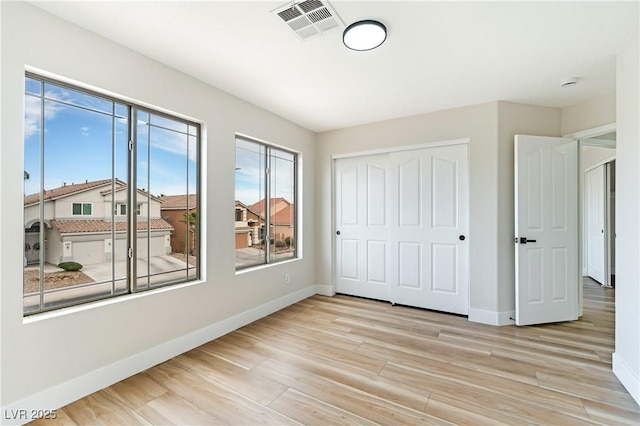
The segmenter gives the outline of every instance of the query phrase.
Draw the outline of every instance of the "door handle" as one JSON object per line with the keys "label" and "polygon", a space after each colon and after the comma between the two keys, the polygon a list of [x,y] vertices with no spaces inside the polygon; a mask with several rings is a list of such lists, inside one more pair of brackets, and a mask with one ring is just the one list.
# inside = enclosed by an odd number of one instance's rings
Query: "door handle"
{"label": "door handle", "polygon": [[463,235],[460,235],[459,238],[459,240],[463,241],[467,238]]}
{"label": "door handle", "polygon": [[518,238],[515,238],[515,242],[518,243],[518,242],[521,244],[533,243],[537,242],[537,240],[531,239],[527,239],[527,237],[522,237]]}
{"label": "door handle", "polygon": [[337,230],[336,235],[341,235],[341,233],[342,232],[338,231]]}

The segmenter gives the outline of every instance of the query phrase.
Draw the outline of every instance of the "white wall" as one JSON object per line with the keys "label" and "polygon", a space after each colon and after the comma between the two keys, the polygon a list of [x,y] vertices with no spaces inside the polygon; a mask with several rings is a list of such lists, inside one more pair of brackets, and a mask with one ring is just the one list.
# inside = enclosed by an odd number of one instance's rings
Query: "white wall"
{"label": "white wall", "polygon": [[[561,135],[567,135],[579,131],[613,123],[616,121],[616,97],[614,92],[598,97],[561,109],[561,116],[562,120],[561,129]],[[583,83],[588,84],[588,82]]]}
{"label": "white wall", "polygon": [[[1,97],[2,121],[0,155],[0,205],[0,331],[2,335],[0,406],[12,408],[55,408],[174,355],[243,323],[314,293],[314,169],[315,135],[309,131],[116,44],[54,17],[26,3],[1,2]],[[203,231],[207,254],[202,263],[207,279],[202,283],[171,288],[23,319],[22,310],[22,194],[23,86],[25,66],[35,67],[143,104],[178,113],[204,123],[203,154],[204,176],[202,217],[206,218]],[[234,263],[234,173],[236,131],[300,151],[303,164],[301,188],[305,195],[302,203],[304,259],[236,275]],[[284,284],[284,273],[290,273],[291,284]],[[144,318],[132,323],[131,318]]]}
{"label": "white wall", "polygon": [[616,225],[617,229],[616,248],[616,346],[613,358],[613,371],[638,403],[640,403],[640,174],[640,53],[639,35],[637,33],[619,52],[616,65],[617,73],[617,149],[616,172]]}

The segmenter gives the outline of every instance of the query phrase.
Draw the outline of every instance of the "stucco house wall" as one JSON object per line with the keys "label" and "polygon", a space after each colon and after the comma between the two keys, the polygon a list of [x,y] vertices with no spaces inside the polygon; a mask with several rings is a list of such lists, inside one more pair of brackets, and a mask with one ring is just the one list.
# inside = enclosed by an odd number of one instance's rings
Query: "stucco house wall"
{"label": "stucco house wall", "polygon": [[[39,232],[25,232],[25,251],[26,263],[36,263],[44,251],[45,262],[55,265],[64,261],[75,261],[84,265],[101,263],[112,259],[112,237],[111,224],[114,218],[122,227],[128,216],[119,214],[112,216],[114,204],[111,199],[111,184],[100,184],[101,181],[85,182],[84,185],[97,185],[88,189],[73,184],[47,190],[45,194],[45,212],[44,216],[45,226],[45,250],[33,251],[34,244],[39,244]],[[138,252],[141,256],[162,256],[170,253],[169,228],[168,224],[161,229],[153,229],[159,225],[153,222],[149,234],[149,240],[147,242],[146,223],[139,229]],[[144,191],[138,191],[141,208],[141,213],[138,217],[139,223],[143,223],[148,219],[155,220],[160,219],[160,202],[154,197],[149,197]],[[40,202],[25,206],[25,230],[40,220]],[[87,220],[99,220],[109,222],[106,229],[90,231],[85,224]],[[73,215],[73,203],[91,204],[91,214]],[[115,204],[126,204],[127,191],[122,188],[116,191]],[[116,260],[124,260],[126,256],[126,243],[123,239],[116,251]],[[60,220],[67,222],[62,231],[58,229]],[[25,197],[25,202],[32,203],[34,195]],[[61,195],[57,195],[61,191],[78,191]],[[124,234],[124,231],[116,231],[117,234]],[[146,215],[147,210],[151,212],[151,216]],[[78,224],[74,230],[73,224]]]}

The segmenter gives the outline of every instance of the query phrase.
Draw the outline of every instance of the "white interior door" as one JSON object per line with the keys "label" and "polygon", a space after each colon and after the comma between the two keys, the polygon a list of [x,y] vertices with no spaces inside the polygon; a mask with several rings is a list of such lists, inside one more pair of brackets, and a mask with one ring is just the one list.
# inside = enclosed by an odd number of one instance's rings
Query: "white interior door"
{"label": "white interior door", "polygon": [[336,291],[341,293],[388,301],[389,257],[388,192],[388,154],[366,156],[338,159],[335,163],[336,253]]}
{"label": "white interior door", "polygon": [[571,139],[516,135],[515,140],[515,194],[516,324],[520,325],[575,320],[578,316],[578,288],[580,284],[578,265],[578,179],[577,141]]}
{"label": "white interior door", "polygon": [[606,284],[605,279],[605,193],[605,166],[601,165],[586,172],[585,179],[585,200],[586,204],[585,219],[587,223],[587,275],[602,284]]}
{"label": "white interior door", "polygon": [[394,189],[391,193],[390,241],[391,265],[390,302],[461,314],[468,314],[468,285],[469,281],[468,258],[468,169],[467,144],[462,144],[411,151],[392,152],[390,160],[390,187]]}

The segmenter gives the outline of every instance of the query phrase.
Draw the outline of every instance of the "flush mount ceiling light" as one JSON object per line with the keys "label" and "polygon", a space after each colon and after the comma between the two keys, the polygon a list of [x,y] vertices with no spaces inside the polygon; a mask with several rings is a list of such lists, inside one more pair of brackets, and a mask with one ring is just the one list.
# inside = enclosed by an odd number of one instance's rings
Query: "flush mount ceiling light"
{"label": "flush mount ceiling light", "polygon": [[365,51],[374,49],[378,47],[386,40],[387,32],[386,27],[380,22],[372,20],[362,20],[349,25],[345,30],[343,34],[343,41],[346,47],[353,50],[360,51]]}

